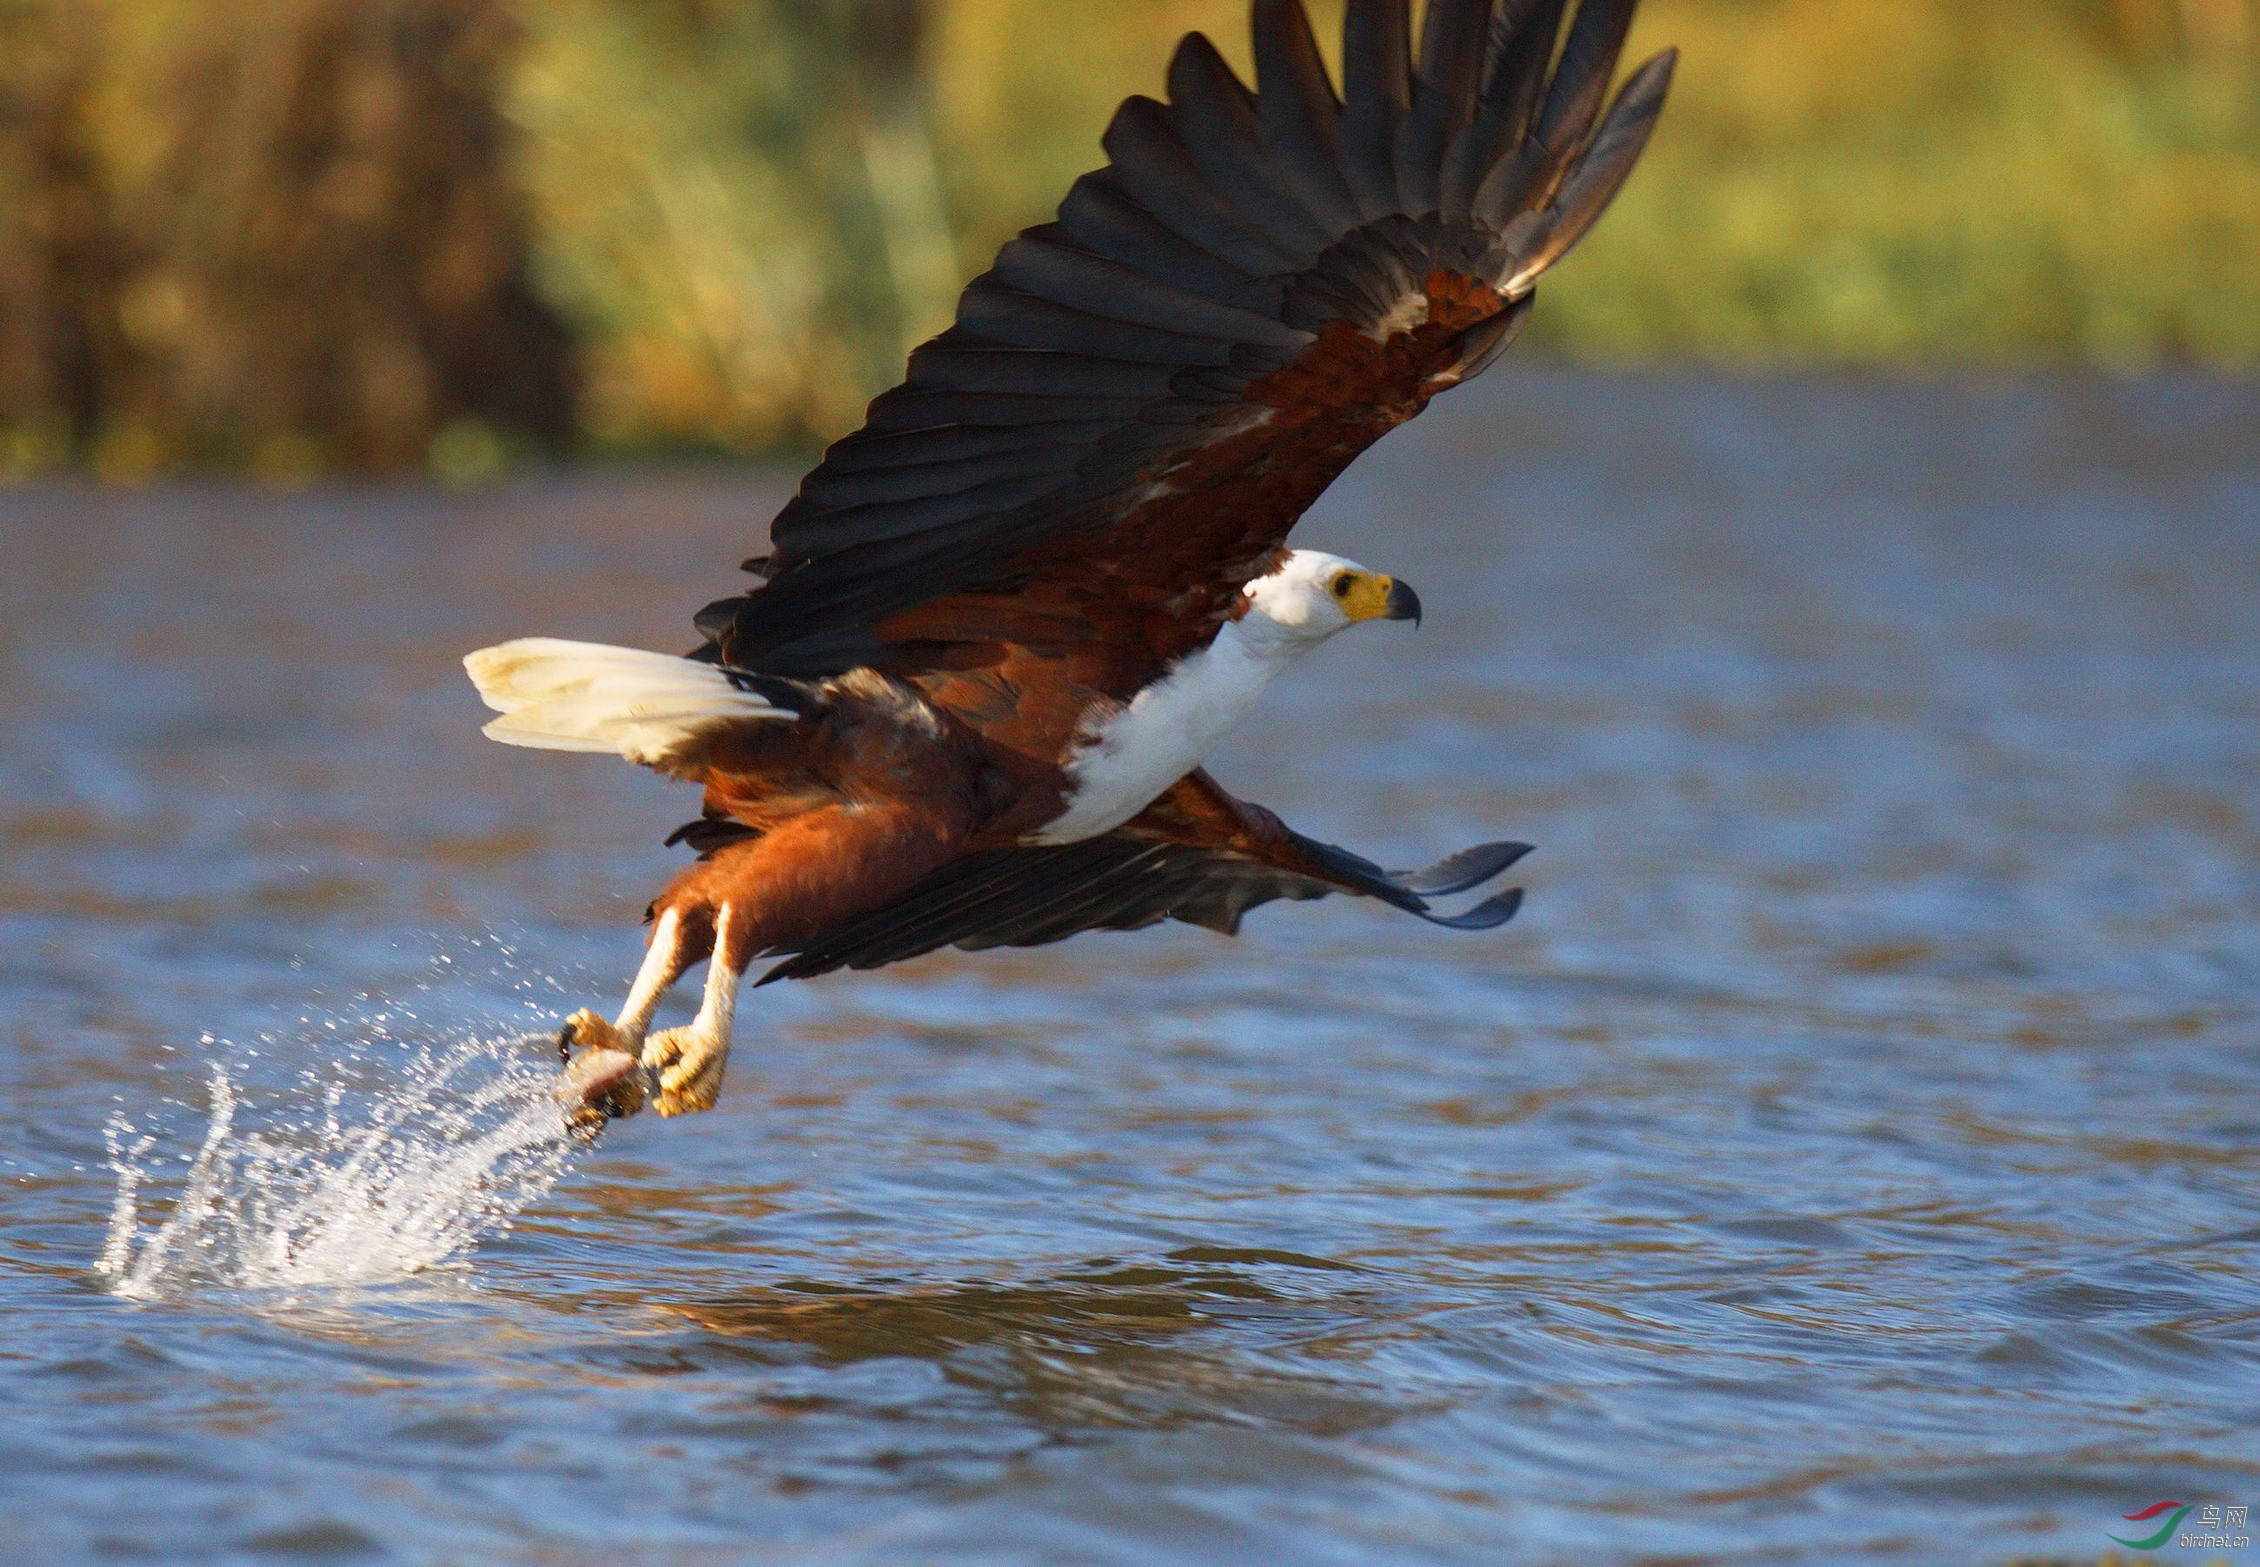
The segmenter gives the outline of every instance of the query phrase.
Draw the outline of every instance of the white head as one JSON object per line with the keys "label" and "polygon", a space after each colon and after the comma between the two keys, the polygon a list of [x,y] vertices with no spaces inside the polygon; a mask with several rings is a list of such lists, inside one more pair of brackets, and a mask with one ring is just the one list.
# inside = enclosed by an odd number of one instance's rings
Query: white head
{"label": "white head", "polygon": [[1243,633],[1269,634],[1304,646],[1314,645],[1359,622],[1380,619],[1419,621],[1421,610],[1419,598],[1407,585],[1338,556],[1319,551],[1297,550],[1274,572],[1247,584],[1248,614],[1241,623]]}

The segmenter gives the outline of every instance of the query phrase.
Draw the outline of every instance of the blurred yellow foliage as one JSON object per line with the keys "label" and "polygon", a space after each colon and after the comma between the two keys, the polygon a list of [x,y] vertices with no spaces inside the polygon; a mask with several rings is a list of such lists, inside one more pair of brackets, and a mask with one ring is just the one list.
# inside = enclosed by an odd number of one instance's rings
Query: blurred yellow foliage
{"label": "blurred yellow foliage", "polygon": [[[599,447],[751,451],[804,443],[848,429],[1005,237],[1050,215],[1124,94],[1159,91],[1171,44],[1197,27],[1245,65],[1243,0],[0,0],[0,469],[27,472],[69,455],[119,475],[211,460],[296,479],[315,469],[425,462],[462,483],[493,468],[579,384],[579,426]],[[1680,86],[1647,164],[1592,242],[1548,285],[1533,344],[1582,359],[1766,365],[1960,363],[2260,367],[2260,0],[1646,0],[1634,51],[1682,47]],[[528,365],[545,365],[548,404],[513,406]],[[313,164],[296,152],[311,114],[325,129]],[[570,331],[572,363],[544,336],[554,316]],[[422,37],[448,40],[449,57],[419,64]],[[485,364],[462,345],[514,338]]]}
{"label": "blurred yellow foliage", "polygon": [[1649,164],[1541,314],[1543,343],[1611,358],[1688,356],[1746,362],[2067,361],[2126,368],[2179,359],[2246,368],[2260,364],[2260,36],[2249,0],[2188,0],[2092,6],[2053,0],[1650,0],[1639,40],[1681,44],[1688,67]]}
{"label": "blurred yellow foliage", "polygon": [[21,473],[69,461],[122,481],[193,466],[238,469],[286,485],[337,472],[423,467],[441,431],[482,425],[495,440],[562,450],[574,439],[575,361],[567,326],[530,286],[529,237],[499,105],[520,37],[512,0],[0,0],[0,430],[0,460]]}
{"label": "blurred yellow foliage", "polygon": [[[1678,44],[1686,54],[1676,98],[1649,161],[1593,241],[1548,288],[1532,341],[1542,349],[1602,361],[1696,360],[1756,365],[2056,362],[2127,369],[2177,359],[2242,369],[2260,365],[2260,0],[1646,0],[1634,52]],[[898,371],[904,324],[942,320],[953,289],[1018,228],[1043,220],[1077,174],[1095,165],[1104,120],[1127,92],[1158,93],[1173,40],[1197,27],[1245,66],[1245,5],[1232,0],[934,0],[917,103],[946,192],[956,270],[925,260],[891,289],[870,237],[837,214],[874,185],[748,129],[768,114],[831,127],[817,142],[851,146],[867,75],[769,77],[736,53],[777,58],[777,7],[720,0],[680,9],[607,0],[539,0],[536,49],[517,105],[550,264],[595,356],[597,426],[618,438],[666,437],[741,446],[843,430]]]}

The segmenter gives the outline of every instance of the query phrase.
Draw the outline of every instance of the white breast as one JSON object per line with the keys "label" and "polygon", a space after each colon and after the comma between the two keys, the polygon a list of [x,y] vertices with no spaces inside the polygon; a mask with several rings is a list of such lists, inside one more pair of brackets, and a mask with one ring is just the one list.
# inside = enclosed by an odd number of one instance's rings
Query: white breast
{"label": "white breast", "polygon": [[1299,650],[1247,633],[1244,622],[1227,622],[1209,647],[1184,659],[1161,678],[1140,691],[1128,705],[1094,726],[1067,766],[1075,785],[1066,812],[1028,839],[1035,844],[1066,844],[1098,836],[1124,824],[1201,763]]}

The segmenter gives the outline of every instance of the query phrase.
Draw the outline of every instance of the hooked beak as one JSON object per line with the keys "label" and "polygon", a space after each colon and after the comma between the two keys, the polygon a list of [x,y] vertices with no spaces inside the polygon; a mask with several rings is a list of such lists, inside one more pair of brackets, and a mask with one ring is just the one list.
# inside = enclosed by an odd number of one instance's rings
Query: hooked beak
{"label": "hooked beak", "polygon": [[1423,606],[1417,593],[1407,584],[1401,580],[1392,579],[1384,613],[1386,619],[1399,621],[1410,620],[1418,626],[1423,616]]}

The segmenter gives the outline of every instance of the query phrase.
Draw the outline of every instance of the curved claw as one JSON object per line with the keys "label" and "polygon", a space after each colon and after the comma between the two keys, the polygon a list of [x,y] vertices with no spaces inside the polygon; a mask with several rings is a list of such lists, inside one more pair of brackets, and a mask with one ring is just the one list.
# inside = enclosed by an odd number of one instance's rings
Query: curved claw
{"label": "curved claw", "polygon": [[664,1119],[711,1110],[719,1099],[730,1049],[727,1040],[713,1037],[695,1025],[654,1034],[647,1042],[640,1065],[653,1076],[655,1090],[650,1104]]}
{"label": "curved claw", "polygon": [[625,1037],[608,1021],[593,1010],[583,1009],[564,1021],[557,1038],[560,1059],[571,1062],[575,1051],[610,1051],[633,1054]]}

